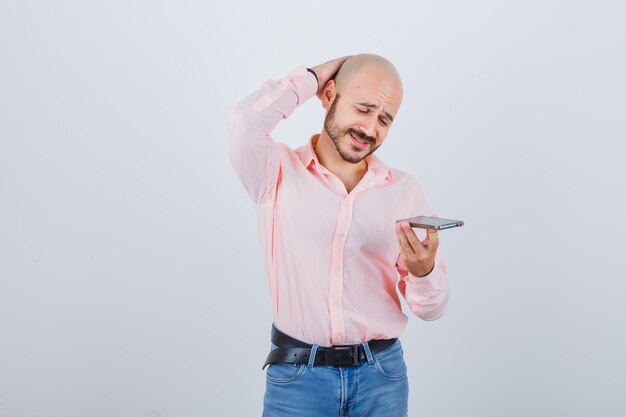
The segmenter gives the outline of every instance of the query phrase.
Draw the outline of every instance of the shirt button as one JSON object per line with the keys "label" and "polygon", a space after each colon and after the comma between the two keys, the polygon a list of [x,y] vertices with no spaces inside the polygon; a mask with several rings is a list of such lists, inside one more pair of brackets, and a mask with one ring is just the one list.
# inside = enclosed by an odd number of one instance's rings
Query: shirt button
{"label": "shirt button", "polygon": [[335,266],[334,269],[335,272],[339,272],[340,269],[339,266]]}
{"label": "shirt button", "polygon": [[338,236],[340,238],[341,238],[345,235],[343,233],[339,233]]}

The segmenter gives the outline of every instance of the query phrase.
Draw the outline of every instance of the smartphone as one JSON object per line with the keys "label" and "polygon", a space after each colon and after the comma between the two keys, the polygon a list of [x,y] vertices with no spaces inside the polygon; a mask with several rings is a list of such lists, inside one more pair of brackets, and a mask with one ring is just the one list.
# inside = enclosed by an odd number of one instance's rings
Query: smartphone
{"label": "smartphone", "polygon": [[412,227],[441,230],[450,228],[463,226],[464,222],[460,220],[447,219],[435,217],[421,216],[417,216],[409,218],[400,220],[397,221],[408,221],[411,226]]}

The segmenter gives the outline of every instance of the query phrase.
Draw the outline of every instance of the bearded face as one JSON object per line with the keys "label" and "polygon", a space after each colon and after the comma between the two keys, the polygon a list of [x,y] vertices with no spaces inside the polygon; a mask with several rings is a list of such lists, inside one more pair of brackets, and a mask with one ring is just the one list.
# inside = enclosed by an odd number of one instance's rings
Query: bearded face
{"label": "bearded face", "polygon": [[376,143],[376,138],[369,136],[358,130],[349,126],[342,125],[336,120],[338,114],[336,111],[341,96],[337,94],[324,120],[324,128],[326,133],[334,144],[339,155],[346,161],[352,163],[358,163],[377,149],[382,143]]}

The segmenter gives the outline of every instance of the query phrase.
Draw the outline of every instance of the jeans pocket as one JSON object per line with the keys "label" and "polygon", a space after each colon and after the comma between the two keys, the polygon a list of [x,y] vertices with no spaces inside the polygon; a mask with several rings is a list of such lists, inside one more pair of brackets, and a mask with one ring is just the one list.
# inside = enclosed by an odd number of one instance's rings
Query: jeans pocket
{"label": "jeans pocket", "polygon": [[300,379],[306,370],[308,364],[295,364],[283,362],[273,363],[268,365],[266,372],[266,378],[268,382],[279,384],[285,384],[292,383]]}
{"label": "jeans pocket", "polygon": [[[302,376],[306,370],[307,364],[295,364],[286,362],[270,363],[266,369],[266,381],[277,384],[286,384],[294,382]],[[272,343],[271,346],[271,350],[277,349],[277,346]]]}
{"label": "jeans pocket", "polygon": [[399,338],[393,345],[373,355],[376,368],[379,374],[388,379],[399,379],[405,377],[407,373],[407,366],[403,354],[403,350]]}

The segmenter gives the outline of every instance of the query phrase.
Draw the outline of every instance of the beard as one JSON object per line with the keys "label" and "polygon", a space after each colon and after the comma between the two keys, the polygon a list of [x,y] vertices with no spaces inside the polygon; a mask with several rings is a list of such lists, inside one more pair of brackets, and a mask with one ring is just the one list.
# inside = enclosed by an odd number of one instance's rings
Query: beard
{"label": "beard", "polygon": [[[375,143],[375,139],[367,136],[350,128],[343,130],[335,123],[335,109],[340,98],[340,94],[337,94],[324,120],[324,130],[334,144],[337,151],[343,160],[355,164],[360,162],[366,157],[374,152],[380,145],[372,146],[373,143]],[[342,148],[342,138],[351,134],[357,138],[368,142],[370,150],[366,153],[363,153],[364,149],[358,147],[350,142],[345,144]]]}

